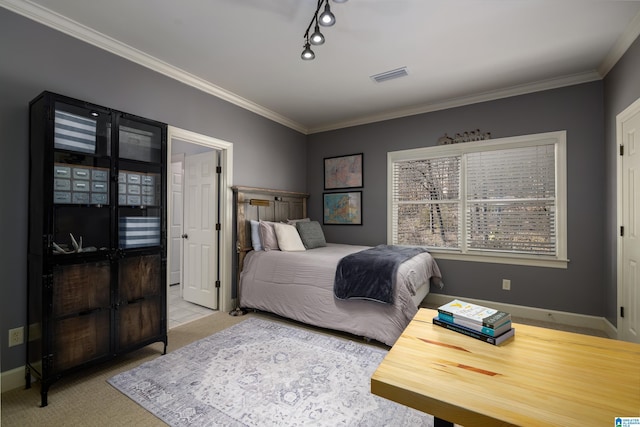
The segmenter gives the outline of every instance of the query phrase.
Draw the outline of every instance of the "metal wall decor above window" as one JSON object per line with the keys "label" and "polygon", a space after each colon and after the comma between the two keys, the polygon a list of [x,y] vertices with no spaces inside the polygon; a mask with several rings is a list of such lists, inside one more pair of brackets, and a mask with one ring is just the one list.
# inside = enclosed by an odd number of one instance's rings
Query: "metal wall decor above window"
{"label": "metal wall decor above window", "polygon": [[[325,38],[320,30],[320,26],[328,27],[334,25],[336,21],[335,15],[331,11],[329,0],[318,0],[317,8],[303,36],[305,40],[304,49],[301,55],[302,60],[311,60],[315,58],[315,54],[311,48],[311,44],[316,46],[324,44]],[[344,3],[348,0],[332,0],[336,3]],[[320,11],[324,4],[324,9],[321,13]],[[313,33],[310,33],[313,26]]]}
{"label": "metal wall decor above window", "polygon": [[427,246],[435,257],[477,261],[546,266],[566,268],[567,258],[566,235],[566,131],[416,149],[388,153],[388,240],[390,244]]}

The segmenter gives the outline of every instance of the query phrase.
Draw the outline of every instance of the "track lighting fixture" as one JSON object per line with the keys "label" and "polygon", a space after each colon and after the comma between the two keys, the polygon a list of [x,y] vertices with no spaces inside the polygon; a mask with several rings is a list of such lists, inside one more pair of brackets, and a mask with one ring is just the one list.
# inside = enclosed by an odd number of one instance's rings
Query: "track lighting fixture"
{"label": "track lighting fixture", "polygon": [[304,47],[304,49],[300,57],[304,60],[311,60],[315,58],[315,53],[311,50],[309,41],[307,39],[307,42]]}
{"label": "track lighting fixture", "polygon": [[333,14],[330,9],[330,6],[328,0],[326,0],[325,8],[321,15],[319,17],[319,21],[320,25],[325,26],[332,26],[335,24],[336,20],[335,16]]}
{"label": "track lighting fixture", "polygon": [[325,41],[324,35],[321,33],[318,24],[316,24],[314,32],[311,36],[310,39],[310,43],[314,45],[322,45]]}
{"label": "track lighting fixture", "polygon": [[[335,16],[331,11],[329,3],[329,0],[318,0],[318,5],[309,25],[304,35],[305,40],[304,49],[301,55],[302,60],[311,60],[315,58],[315,54],[311,49],[311,45],[322,45],[325,41],[325,37],[320,31],[320,25],[326,27],[335,25],[336,20]],[[332,0],[337,3],[343,3],[348,0]],[[314,31],[310,36],[309,33],[313,25],[314,27]],[[323,5],[325,6],[322,13],[319,12]]]}

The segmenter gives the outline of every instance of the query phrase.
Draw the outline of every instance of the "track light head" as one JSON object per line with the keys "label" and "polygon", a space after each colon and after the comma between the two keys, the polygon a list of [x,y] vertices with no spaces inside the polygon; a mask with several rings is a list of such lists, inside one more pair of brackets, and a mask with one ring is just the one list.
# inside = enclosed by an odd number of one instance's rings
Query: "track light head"
{"label": "track light head", "polygon": [[335,24],[336,20],[335,16],[331,13],[330,6],[328,0],[327,0],[325,6],[324,11],[320,15],[318,19],[321,26],[332,26]]}
{"label": "track light head", "polygon": [[310,47],[310,42],[309,44],[308,40],[304,47],[304,49],[300,57],[304,60],[312,60],[316,57],[315,56],[314,52],[312,51]]}
{"label": "track light head", "polygon": [[[331,26],[335,24],[336,20],[335,16],[331,12],[329,4],[330,0],[317,0],[317,6],[314,14],[303,36],[305,40],[304,48],[301,57],[304,60],[311,60],[315,58],[315,54],[311,49],[311,45],[317,46],[324,44],[325,40],[324,35],[320,31],[319,25],[325,26]],[[348,0],[332,0],[337,3],[343,3]],[[310,35],[311,27],[314,26],[314,32]],[[319,13],[324,3],[324,12]]]}
{"label": "track light head", "polygon": [[323,34],[320,31],[318,24],[317,25],[316,23],[314,32],[310,37],[310,43],[314,45],[321,45],[325,42],[325,38]]}

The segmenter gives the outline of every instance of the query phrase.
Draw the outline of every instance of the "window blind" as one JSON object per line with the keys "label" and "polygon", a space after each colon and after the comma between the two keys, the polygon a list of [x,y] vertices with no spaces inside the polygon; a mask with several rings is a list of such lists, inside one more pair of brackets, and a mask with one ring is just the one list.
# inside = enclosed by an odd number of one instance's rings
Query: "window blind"
{"label": "window blind", "polygon": [[393,211],[394,215],[393,222],[395,226],[394,234],[396,244],[409,245],[421,245],[451,248],[459,247],[459,223],[458,219],[460,207],[460,156],[396,162],[393,169]]}
{"label": "window blind", "polygon": [[553,144],[537,146],[466,154],[466,176],[467,192],[466,215],[466,242],[469,249],[493,250],[523,253],[554,254],[556,237],[555,218],[555,148]]}
{"label": "window blind", "polygon": [[537,259],[542,263],[552,260],[560,261],[556,266],[566,265],[566,140],[565,131],[542,134],[408,150],[389,153],[389,240],[392,244],[425,246],[452,255],[489,258],[501,257],[511,264],[515,257],[526,259]]}

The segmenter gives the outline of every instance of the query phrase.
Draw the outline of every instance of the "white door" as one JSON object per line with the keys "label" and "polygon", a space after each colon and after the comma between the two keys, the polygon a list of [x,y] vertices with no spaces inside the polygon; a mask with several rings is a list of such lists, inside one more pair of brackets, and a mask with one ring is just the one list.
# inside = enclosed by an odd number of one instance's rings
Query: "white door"
{"label": "white door", "polygon": [[183,299],[213,309],[218,309],[216,281],[218,276],[218,261],[216,232],[218,188],[216,169],[217,161],[215,150],[201,154],[186,156],[184,172],[185,183],[184,190],[184,226]]}
{"label": "white door", "polygon": [[620,302],[624,310],[624,317],[619,317],[619,338],[628,341],[640,343],[640,223],[639,219],[640,209],[640,103],[635,102],[635,111],[621,123],[622,139],[624,153],[622,157],[622,225],[624,229],[622,240],[622,285]]}
{"label": "white door", "polygon": [[170,232],[171,245],[170,264],[170,279],[169,283],[172,285],[181,283],[182,242],[183,212],[183,155],[181,159],[171,162],[170,186],[172,205],[170,209],[172,213],[171,217]]}

